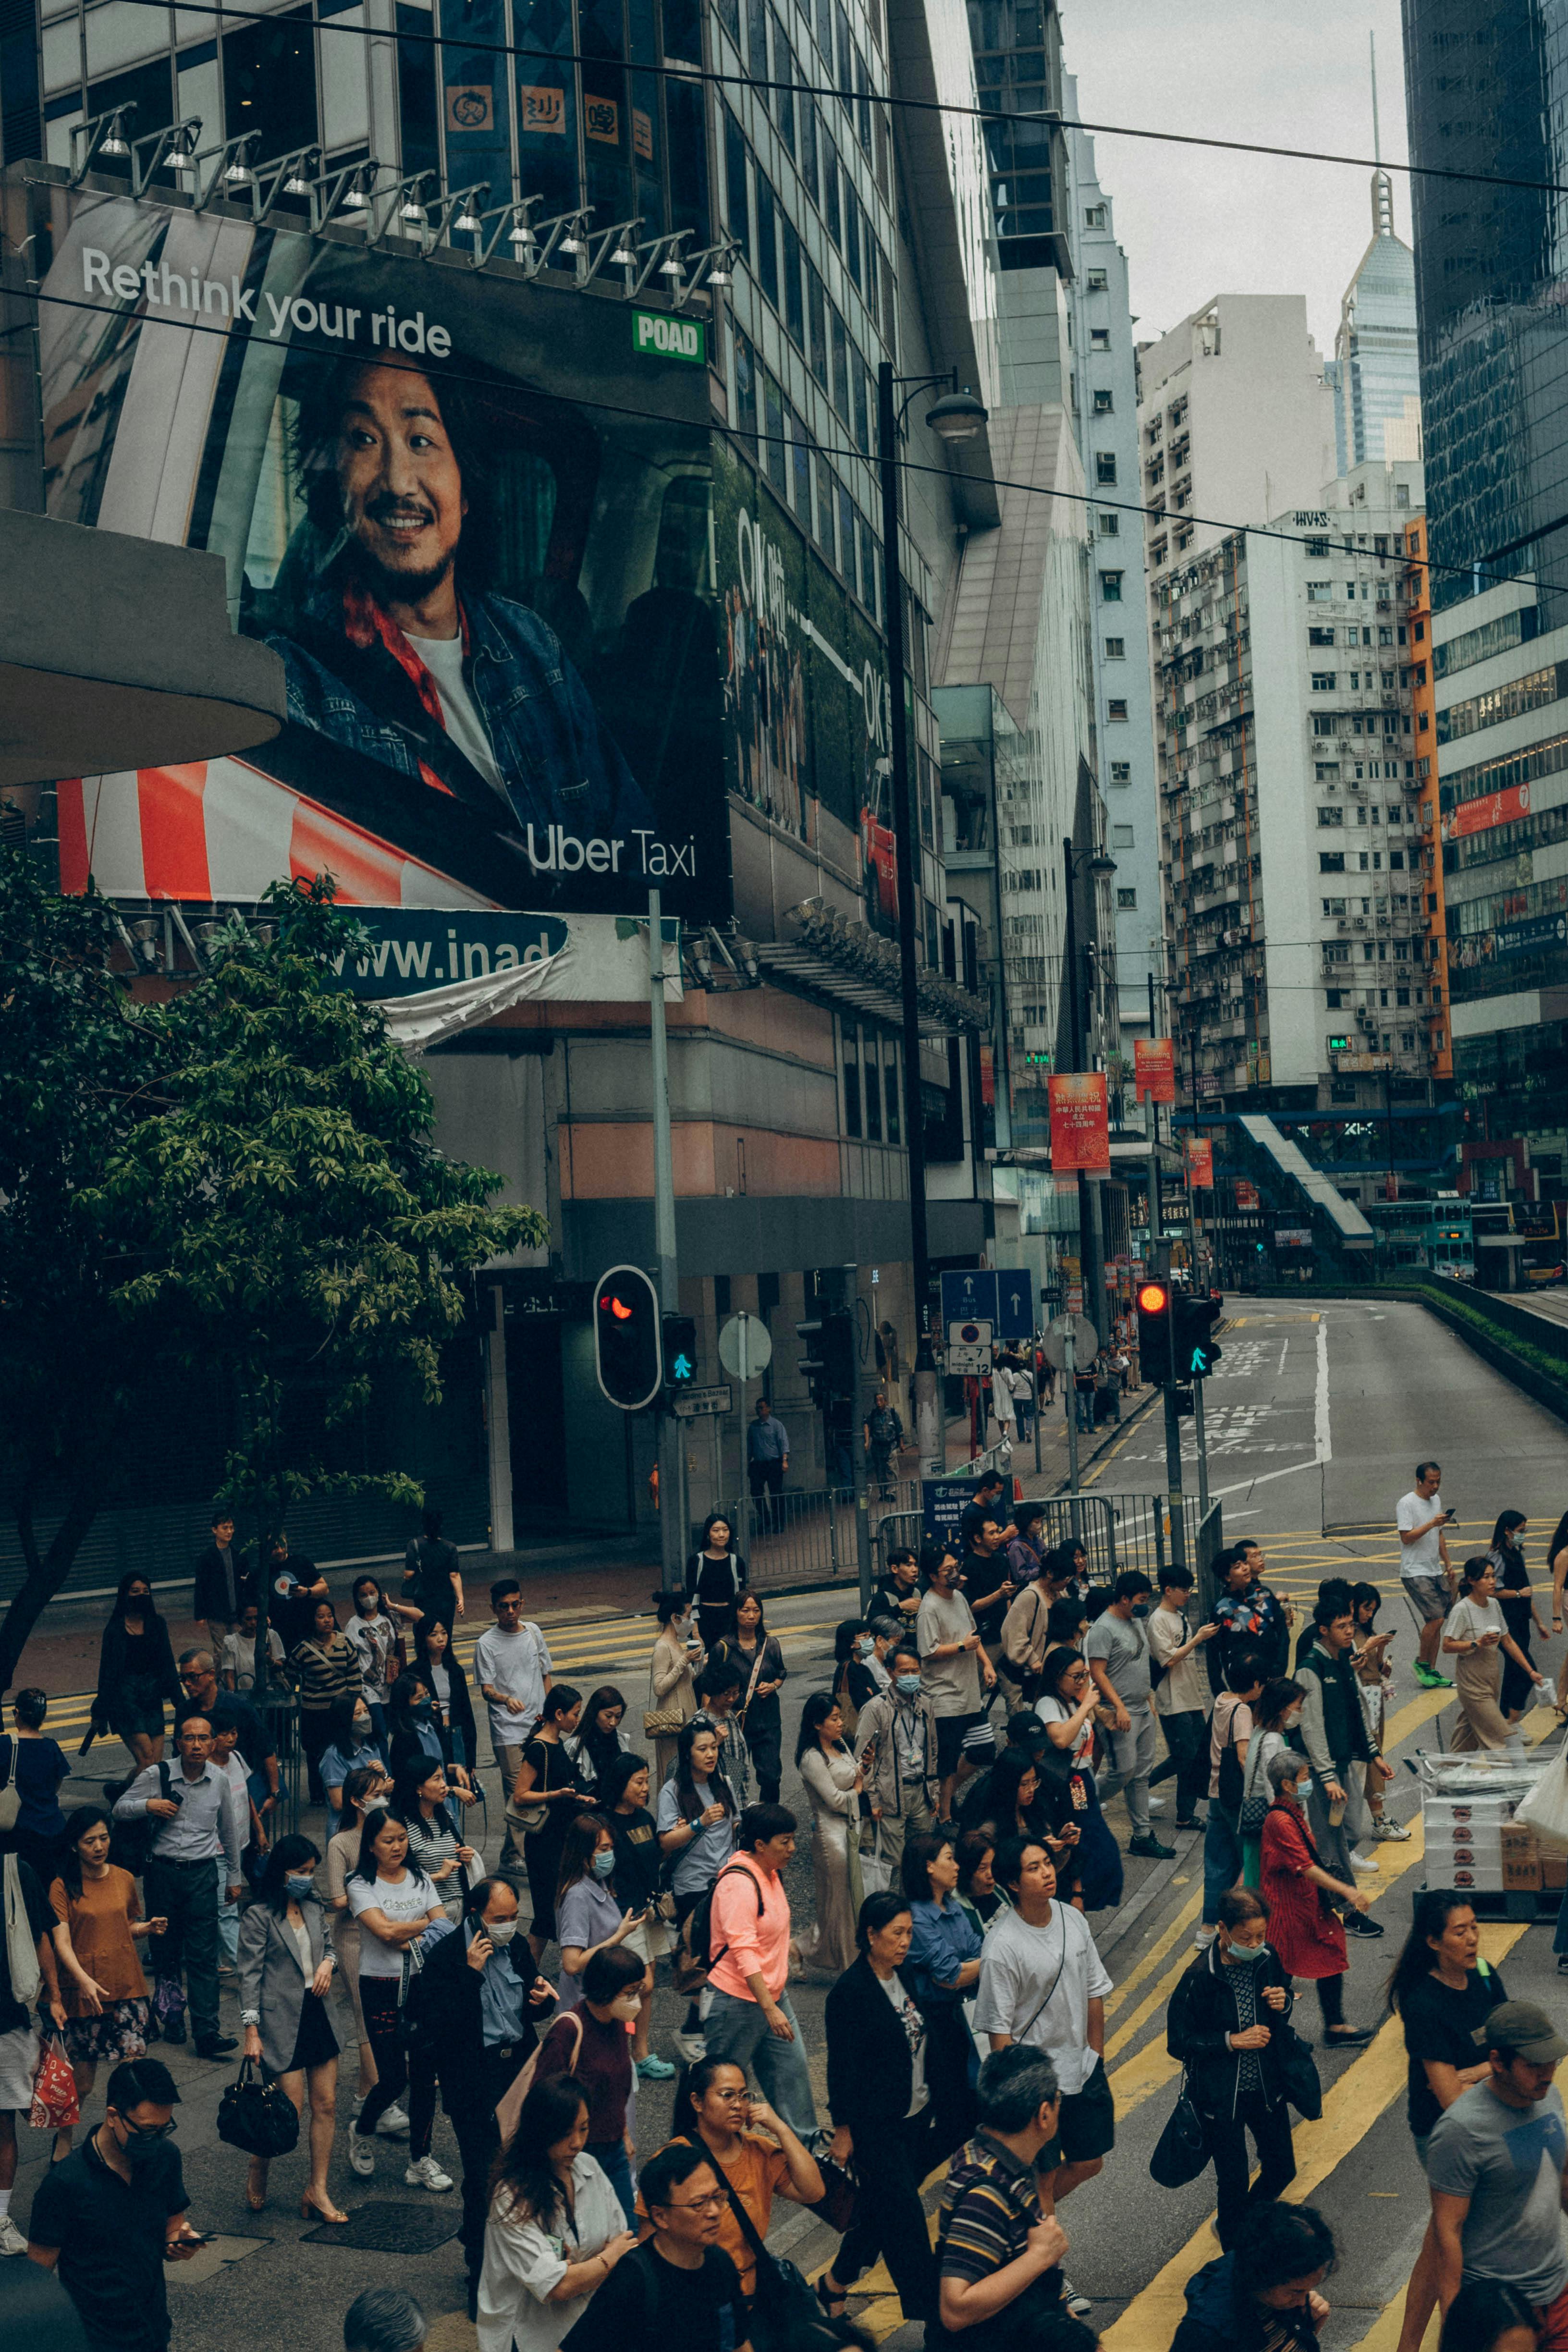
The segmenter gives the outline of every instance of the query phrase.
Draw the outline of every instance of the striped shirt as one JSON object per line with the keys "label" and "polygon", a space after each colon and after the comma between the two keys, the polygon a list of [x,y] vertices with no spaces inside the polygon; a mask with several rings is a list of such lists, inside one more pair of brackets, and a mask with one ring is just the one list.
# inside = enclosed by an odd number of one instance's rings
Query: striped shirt
{"label": "striped shirt", "polygon": [[1042,2218],[1034,2172],[1021,2164],[1002,2143],[982,2128],[954,2157],[942,2195],[939,2218],[938,2255],[940,2273],[969,2284],[991,2277],[1026,2252],[1029,2231]]}
{"label": "striped shirt", "polygon": [[300,1675],[300,1699],[302,1711],[314,1713],[327,1710],[339,1696],[361,1695],[363,1679],[359,1654],[341,1631],[324,1644],[313,1639],[299,1643],[289,1659]]}

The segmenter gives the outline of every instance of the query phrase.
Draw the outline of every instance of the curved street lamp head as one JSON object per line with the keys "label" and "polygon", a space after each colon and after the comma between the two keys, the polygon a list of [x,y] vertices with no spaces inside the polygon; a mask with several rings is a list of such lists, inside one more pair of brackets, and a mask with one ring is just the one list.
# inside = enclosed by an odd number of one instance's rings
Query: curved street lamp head
{"label": "curved street lamp head", "polygon": [[1116,861],[1104,852],[1099,852],[1089,860],[1089,871],[1097,877],[1108,877],[1118,871]]}
{"label": "curved street lamp head", "polygon": [[973,394],[966,391],[947,394],[937,400],[928,412],[925,420],[927,426],[946,443],[955,444],[973,439],[988,419],[988,411]]}

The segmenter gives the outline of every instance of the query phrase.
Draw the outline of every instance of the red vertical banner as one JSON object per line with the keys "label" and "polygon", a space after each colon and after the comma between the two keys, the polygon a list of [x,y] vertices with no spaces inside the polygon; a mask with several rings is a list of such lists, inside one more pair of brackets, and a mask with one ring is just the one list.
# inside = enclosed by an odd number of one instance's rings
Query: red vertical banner
{"label": "red vertical banner", "polygon": [[1215,1183],[1213,1143],[1205,1139],[1188,1138],[1184,1144],[1188,1179],[1194,1188],[1212,1190]]}
{"label": "red vertical banner", "polygon": [[1052,1172],[1058,1177],[1079,1173],[1109,1175],[1110,1168],[1107,1083],[1103,1073],[1056,1075],[1048,1079]]}
{"label": "red vertical banner", "polygon": [[1148,1100],[1157,1104],[1174,1104],[1176,1097],[1173,1039],[1134,1039],[1135,1100]]}

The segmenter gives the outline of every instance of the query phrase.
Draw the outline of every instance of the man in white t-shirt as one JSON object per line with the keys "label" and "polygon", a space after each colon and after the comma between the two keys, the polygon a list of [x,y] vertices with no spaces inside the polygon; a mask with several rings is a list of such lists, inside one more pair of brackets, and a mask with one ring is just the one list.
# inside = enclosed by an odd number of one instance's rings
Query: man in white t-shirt
{"label": "man in white t-shirt", "polygon": [[1422,1620],[1415,1672],[1418,1681],[1427,1688],[1452,1687],[1436,1665],[1442,1625],[1454,1599],[1454,1578],[1446,1542],[1447,1514],[1439,1493],[1440,1465],[1433,1460],[1417,1465],[1415,1486],[1396,1505],[1396,1522],[1402,1548],[1401,1573],[1408,1600]]}
{"label": "man in white t-shirt", "polygon": [[1082,1913],[1056,1900],[1056,1871],[1043,1845],[1023,1837],[1003,1839],[993,1860],[995,1883],[1009,1897],[1014,1908],[996,1921],[984,1939],[974,2014],[974,2031],[988,2036],[993,2052],[1018,2042],[1045,2051],[1056,2070],[1061,2093],[1058,2144],[1041,2152],[1036,2167],[1047,2204],[1057,2204],[1079,2184],[1100,2173],[1114,2140],[1114,2105],[1103,2063],[1105,1996],[1114,1990]]}
{"label": "man in white t-shirt", "polygon": [[544,1697],[552,1686],[552,1659],[540,1626],[522,1617],[522,1595],[517,1580],[500,1579],[490,1588],[490,1602],[497,1622],[480,1637],[475,1651],[475,1678],[488,1705],[491,1737],[505,1793],[510,1793],[521,1761],[521,1755],[542,1714]]}

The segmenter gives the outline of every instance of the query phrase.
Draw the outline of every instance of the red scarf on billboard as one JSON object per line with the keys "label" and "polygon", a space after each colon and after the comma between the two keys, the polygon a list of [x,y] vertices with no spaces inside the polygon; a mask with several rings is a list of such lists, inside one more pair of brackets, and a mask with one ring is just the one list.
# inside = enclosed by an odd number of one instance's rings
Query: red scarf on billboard
{"label": "red scarf on billboard", "polygon": [[[343,590],[344,632],[353,645],[367,649],[377,637],[409,678],[426,714],[447,732],[445,712],[434,680],[406,635],[362,587],[351,583]],[[452,797],[450,787],[422,761],[419,772],[428,786]],[[471,652],[468,617],[459,599],[458,611],[465,662]]]}

